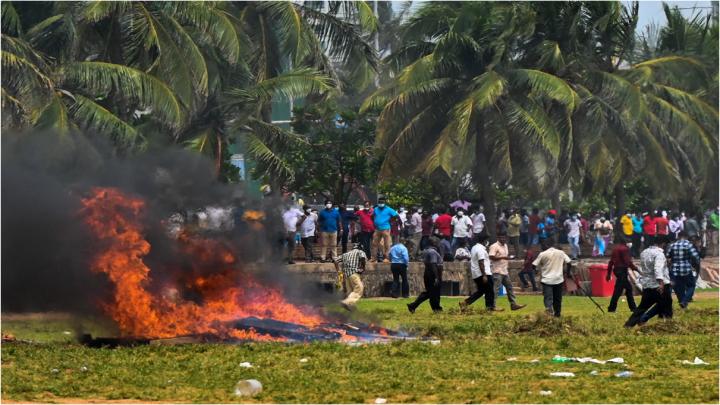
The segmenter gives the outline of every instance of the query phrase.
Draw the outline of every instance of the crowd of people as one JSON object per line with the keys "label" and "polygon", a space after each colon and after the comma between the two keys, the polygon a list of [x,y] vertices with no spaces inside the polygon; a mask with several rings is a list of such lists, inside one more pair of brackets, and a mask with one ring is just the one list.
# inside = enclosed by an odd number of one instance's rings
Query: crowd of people
{"label": "crowd of people", "polygon": [[[287,262],[292,263],[296,243],[300,242],[305,250],[305,262],[322,261],[330,262],[336,258],[339,248],[343,254],[348,251],[348,243],[359,243],[370,261],[390,262],[390,247],[400,240],[409,250],[410,260],[418,260],[432,235],[439,238],[439,252],[445,261],[468,260],[472,243],[480,235],[489,235],[486,217],[482,206],[469,203],[435,209],[431,212],[418,207],[410,211],[402,207],[396,211],[381,197],[375,206],[368,201],[362,206],[349,207],[343,204],[336,208],[332,201],[326,201],[323,209],[314,209],[304,204],[301,210],[295,207],[287,208],[282,215],[286,233],[281,242],[287,246]],[[541,214],[539,208],[500,210],[495,222],[495,235],[505,235],[515,257],[521,258],[533,247],[550,238],[554,243],[569,244],[571,260],[582,257],[581,245],[593,245],[591,256],[600,257],[608,255],[607,247],[623,238],[629,243],[631,256],[638,259],[643,248],[651,246],[654,238],[661,237],[673,242],[683,230],[689,240],[712,255],[717,255],[717,241],[719,222],[718,209],[702,213],[669,212],[661,209],[641,213],[626,212],[613,219],[601,212],[586,216],[578,212],[548,210]],[[315,245],[321,246],[319,258],[315,253]]]}
{"label": "crowd of people", "polygon": [[[343,205],[336,209],[329,200],[321,210],[288,208],[283,214],[288,250],[288,262],[292,263],[294,242],[299,234],[307,262],[315,260],[313,249],[314,238],[319,235],[321,248],[319,260],[334,262],[339,276],[338,284],[347,294],[341,305],[351,311],[364,292],[360,275],[368,262],[389,262],[393,278],[392,297],[410,297],[406,269],[412,259],[424,262],[424,291],[406,307],[412,314],[426,300],[434,312],[442,312],[441,291],[443,264],[447,261],[468,261],[476,291],[458,304],[463,311],[483,296],[487,311],[503,311],[495,304],[503,287],[512,311],[523,308],[514,294],[508,271],[508,261],[523,254],[524,260],[519,276],[523,287],[538,291],[535,275],[538,271],[546,312],[557,317],[561,315],[563,286],[571,270],[571,263],[581,256],[580,243],[593,242],[592,256],[606,256],[608,244],[614,243],[608,266],[607,278],[616,277],[615,288],[607,311],[615,313],[620,296],[625,294],[632,314],[626,323],[627,327],[646,322],[656,315],[665,318],[672,317],[672,299],[670,291],[674,290],[680,307],[685,309],[691,301],[700,268],[700,260],[707,251],[707,244],[717,243],[718,209],[702,215],[671,214],[661,210],[636,214],[628,211],[612,221],[599,213],[586,220],[580,213],[548,211],[542,217],[536,207],[529,211],[514,209],[501,211],[496,222],[496,241],[488,246],[487,222],[481,205],[466,215],[469,207],[439,209],[432,213],[417,208],[411,213],[403,208],[395,211],[381,197],[375,207],[369,202],[351,209]],[[635,304],[629,271],[635,271],[642,294],[640,305]],[[570,244],[570,256],[555,246],[558,242]],[[613,221],[619,223],[620,235],[614,235]],[[640,259],[640,267],[633,264],[632,256]],[[337,255],[338,245],[343,254]],[[510,254],[510,246],[516,254]]]}

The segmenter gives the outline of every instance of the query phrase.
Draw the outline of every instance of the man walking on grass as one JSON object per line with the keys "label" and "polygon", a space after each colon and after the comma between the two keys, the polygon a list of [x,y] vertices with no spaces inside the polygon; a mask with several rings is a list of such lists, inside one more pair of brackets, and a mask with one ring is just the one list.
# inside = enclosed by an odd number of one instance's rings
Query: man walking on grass
{"label": "man walking on grass", "polygon": [[423,278],[425,289],[416,299],[413,303],[407,304],[409,312],[414,313],[418,306],[428,299],[431,307],[434,313],[440,313],[443,309],[440,304],[441,285],[442,281],[443,259],[441,255],[438,251],[438,240],[434,238],[430,240],[430,244],[427,249],[423,252],[423,260],[425,267]]}
{"label": "man walking on grass", "polygon": [[[362,296],[364,287],[359,275],[364,271],[367,259],[366,255],[361,249],[360,244],[354,244],[352,250],[343,254],[334,260],[335,269],[338,273],[338,277],[343,279],[345,290],[348,294],[346,298],[340,302],[345,310],[351,311],[355,309],[357,303]],[[342,264],[342,272],[339,265]]]}
{"label": "man walking on grass", "polygon": [[503,234],[499,234],[497,238],[497,242],[490,246],[489,255],[492,265],[493,281],[496,298],[500,290],[500,286],[504,286],[506,291],[507,296],[511,306],[511,310],[519,310],[527,305],[517,303],[513,290],[512,284],[509,277],[508,266],[508,260],[515,258],[508,254],[508,247],[506,243],[507,237]]}
{"label": "man walking on grass", "polygon": [[640,258],[641,266],[639,282],[643,288],[641,302],[626,322],[624,327],[632,327],[638,324],[644,323],[651,317],[646,315],[646,313],[655,312],[662,318],[672,319],[672,298],[670,290],[670,277],[663,248],[665,244],[665,238],[653,238],[649,247],[642,251]]}
{"label": "man walking on grass", "polygon": [[561,317],[562,301],[562,291],[564,279],[564,272],[569,274],[571,266],[571,259],[561,250],[553,248],[553,241],[550,237],[542,241],[541,245],[543,250],[538,256],[532,264],[535,270],[540,270],[541,274],[541,282],[543,289],[544,305],[548,313],[556,317]]}
{"label": "man walking on grass", "polygon": [[502,311],[502,309],[496,309],[495,304],[495,296],[493,284],[493,280],[489,257],[486,249],[484,245],[487,239],[486,234],[481,234],[476,238],[477,242],[473,247],[471,251],[470,267],[471,275],[476,286],[476,291],[463,301],[459,302],[460,310],[464,311],[480,297],[485,296],[485,308],[489,311]]}
{"label": "man walking on grass", "polygon": [[679,305],[682,309],[686,309],[691,297],[690,291],[697,281],[693,273],[694,268],[700,271],[700,256],[693,243],[689,241],[685,232],[681,231],[678,236],[680,238],[670,246],[667,252],[667,257],[670,261],[670,276]]}
{"label": "man walking on grass", "polygon": [[580,255],[580,247],[579,243],[580,241],[581,221],[578,219],[576,214],[573,214],[569,219],[565,220],[564,225],[565,230],[566,229],[568,241],[571,247],[571,259],[576,260]]}
{"label": "man walking on grass", "polygon": [[614,289],[607,312],[615,312],[617,307],[618,300],[624,291],[627,299],[628,306],[631,312],[636,309],[633,293],[633,288],[628,276],[629,269],[638,270],[632,260],[629,249],[626,244],[626,237],[621,236],[619,243],[614,246],[608,266],[606,281],[610,282],[612,273],[616,278]]}

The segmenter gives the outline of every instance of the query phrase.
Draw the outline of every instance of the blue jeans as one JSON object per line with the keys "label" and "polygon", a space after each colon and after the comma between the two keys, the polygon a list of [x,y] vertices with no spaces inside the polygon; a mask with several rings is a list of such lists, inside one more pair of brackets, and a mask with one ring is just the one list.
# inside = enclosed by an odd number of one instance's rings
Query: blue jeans
{"label": "blue jeans", "polygon": [[579,236],[567,236],[568,240],[571,246],[571,256],[574,260],[575,259],[580,255]]}
{"label": "blue jeans", "polygon": [[674,276],[671,274],[671,279],[673,283],[673,289],[676,295],[678,301],[681,307],[685,307],[688,303],[691,296],[694,292],[694,288],[690,288],[695,285],[695,278],[692,273],[691,274],[680,276],[678,275]]}
{"label": "blue jeans", "polygon": [[452,240],[451,244],[452,250],[451,254],[454,256],[455,252],[459,247],[461,241],[465,241],[466,243],[466,247],[468,246],[467,241],[468,243],[468,238],[462,237],[453,237]]}

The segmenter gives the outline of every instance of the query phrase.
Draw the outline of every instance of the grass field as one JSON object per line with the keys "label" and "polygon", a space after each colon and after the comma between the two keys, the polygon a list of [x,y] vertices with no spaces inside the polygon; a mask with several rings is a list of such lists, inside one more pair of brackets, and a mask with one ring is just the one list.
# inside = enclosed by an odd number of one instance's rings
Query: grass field
{"label": "grass field", "polygon": [[[208,345],[150,346],[114,349],[91,349],[72,342],[72,321],[60,318],[3,316],[2,333],[12,333],[19,339],[31,339],[34,343],[14,343],[2,345],[2,401],[83,402],[91,401],[260,402],[368,403],[384,397],[389,402],[425,402],[638,403],[718,403],[718,294],[705,292],[688,311],[676,311],[673,321],[652,320],[648,325],[628,331],[621,326],[630,313],[624,303],[616,314],[601,314],[586,297],[564,298],[564,316],[560,321],[543,316],[541,296],[520,296],[520,301],[529,305],[522,311],[508,312],[507,301],[501,302],[506,311],[487,315],[476,302],[476,312],[461,314],[456,310],[458,299],[443,298],[444,314],[434,315],[424,305],[413,316],[404,308],[408,300],[362,300],[356,318],[378,320],[385,326],[441,339],[440,345],[411,341],[354,347],[338,343],[301,344],[257,343],[241,345]],[[234,397],[233,388],[237,380],[254,378],[264,383],[263,393],[251,399]],[[555,355],[604,359],[622,356],[627,364],[552,363],[551,358]],[[683,365],[677,360],[693,360],[696,355],[711,364],[706,366]],[[576,378],[550,377],[549,372],[574,371]],[[630,378],[616,378],[614,374],[627,369],[635,373]],[[244,361],[252,363],[254,368],[238,367]],[[102,334],[102,326],[96,325],[89,329]],[[539,390],[552,391],[551,395],[541,396]],[[608,299],[598,299],[606,307]]]}

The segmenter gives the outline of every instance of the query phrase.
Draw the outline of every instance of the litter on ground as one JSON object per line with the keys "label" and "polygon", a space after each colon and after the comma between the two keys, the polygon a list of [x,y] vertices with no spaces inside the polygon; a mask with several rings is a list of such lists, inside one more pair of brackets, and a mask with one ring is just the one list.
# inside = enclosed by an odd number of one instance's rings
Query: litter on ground
{"label": "litter on ground", "polygon": [[505,360],[507,361],[516,361],[518,360],[517,357],[510,357]]}
{"label": "litter on ground", "polygon": [[552,391],[548,390],[547,391],[543,390],[539,391],[539,394],[543,396],[548,396],[552,394]]}
{"label": "litter on ground", "polygon": [[619,357],[613,358],[606,360],[599,360],[594,358],[588,357],[566,357],[558,355],[553,357],[552,361],[558,363],[574,362],[585,363],[603,364],[610,363],[624,364],[624,359]]}
{"label": "litter on ground", "polygon": [[694,361],[691,362],[687,360],[683,360],[682,363],[682,364],[693,365],[708,365],[710,364],[697,357],[695,357]]}
{"label": "litter on ground", "polygon": [[550,375],[554,377],[559,377],[570,378],[575,377],[575,374],[571,372],[551,372]]}
{"label": "litter on ground", "polygon": [[239,367],[244,368],[251,368],[253,367],[251,363],[249,362],[241,362],[239,365]]}
{"label": "litter on ground", "polygon": [[385,398],[381,398],[379,397],[375,399],[375,404],[383,404],[387,403],[387,400]]}
{"label": "litter on ground", "polygon": [[298,361],[301,363],[307,363],[308,361],[308,359],[306,358],[302,358]]}
{"label": "litter on ground", "polygon": [[615,377],[626,378],[632,376],[634,373],[630,371],[623,371],[618,373],[617,374],[616,372]]}

